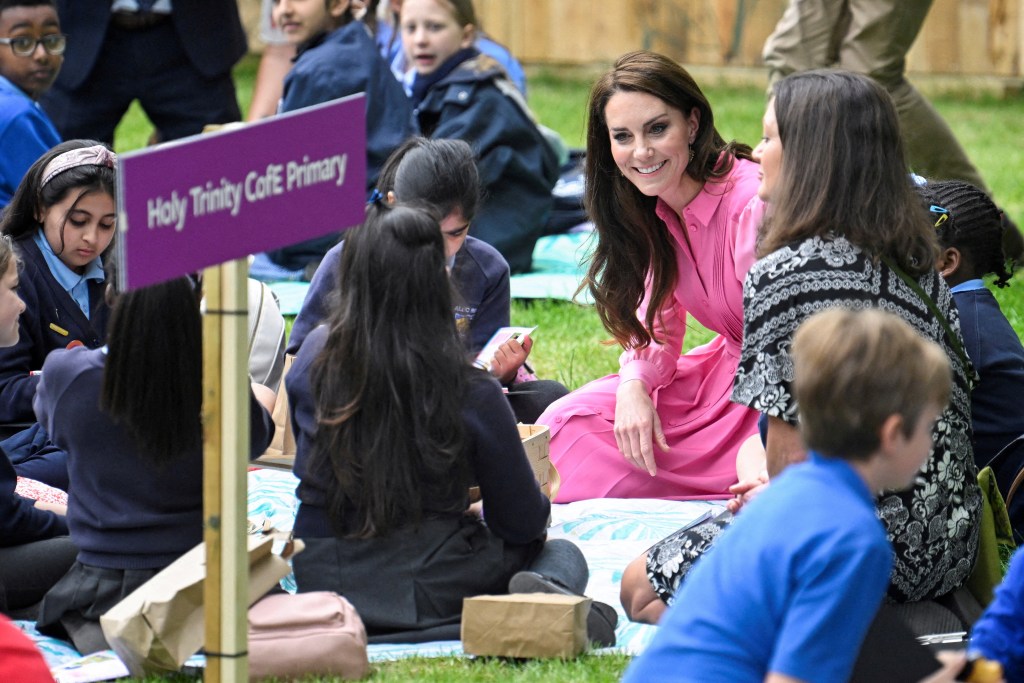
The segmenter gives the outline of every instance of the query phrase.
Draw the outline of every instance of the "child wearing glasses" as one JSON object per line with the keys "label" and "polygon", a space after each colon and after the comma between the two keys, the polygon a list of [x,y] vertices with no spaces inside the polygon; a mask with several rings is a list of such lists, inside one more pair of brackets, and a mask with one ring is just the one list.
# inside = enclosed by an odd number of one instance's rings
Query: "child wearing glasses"
{"label": "child wearing glasses", "polygon": [[38,98],[51,87],[61,67],[66,41],[61,32],[57,13],[52,0],[0,0],[0,212],[7,206],[25,172],[42,154],[61,141],[59,134],[49,118],[37,103]]}

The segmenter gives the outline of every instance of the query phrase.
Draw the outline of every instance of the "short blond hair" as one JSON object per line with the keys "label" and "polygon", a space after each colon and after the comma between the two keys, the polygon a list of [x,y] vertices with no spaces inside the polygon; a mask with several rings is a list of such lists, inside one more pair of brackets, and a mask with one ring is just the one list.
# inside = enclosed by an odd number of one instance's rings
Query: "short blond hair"
{"label": "short blond hair", "polygon": [[950,396],[952,375],[948,356],[938,344],[922,336],[896,315],[875,309],[857,311],[836,307],[816,314],[800,325],[794,337],[792,348],[795,375],[794,390],[799,406],[800,431],[807,447],[824,455],[851,460],[864,460],[878,450],[880,430],[885,420],[894,413],[903,416],[903,432],[909,437],[928,405],[946,406]]}

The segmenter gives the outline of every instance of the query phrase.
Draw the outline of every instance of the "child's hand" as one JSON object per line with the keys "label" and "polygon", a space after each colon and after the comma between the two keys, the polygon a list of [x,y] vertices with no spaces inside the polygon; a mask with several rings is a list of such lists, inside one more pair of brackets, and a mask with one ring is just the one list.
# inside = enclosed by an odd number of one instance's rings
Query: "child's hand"
{"label": "child's hand", "polygon": [[514,380],[519,369],[525,362],[532,347],[532,339],[528,336],[524,336],[521,343],[514,338],[507,341],[499,347],[492,358],[490,371],[493,376],[497,378],[502,385],[508,385]]}
{"label": "child's hand", "polygon": [[766,472],[762,472],[757,478],[741,481],[729,487],[730,493],[734,494],[735,498],[729,499],[726,504],[728,510],[735,514],[768,486],[769,480]]}
{"label": "child's hand", "polygon": [[49,511],[62,516],[66,516],[67,512],[67,506],[57,503],[53,503],[37,500],[34,503],[34,507],[41,510]]}

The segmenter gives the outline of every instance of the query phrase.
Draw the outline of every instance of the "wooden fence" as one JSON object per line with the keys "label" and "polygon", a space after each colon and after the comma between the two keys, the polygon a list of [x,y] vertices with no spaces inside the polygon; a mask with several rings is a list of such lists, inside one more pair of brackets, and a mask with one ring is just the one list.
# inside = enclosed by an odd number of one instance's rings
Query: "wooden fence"
{"label": "wooden fence", "polygon": [[[622,0],[615,2],[592,0],[474,0],[479,18],[485,29],[527,64],[606,64],[624,52],[643,47],[663,52],[688,65],[753,67],[760,65],[762,45],[782,14],[788,0]],[[919,73],[1022,77],[1021,54],[1024,43],[1024,0],[934,0],[927,20],[909,56],[909,69]],[[255,29],[260,0],[238,0],[255,47],[259,47]]]}

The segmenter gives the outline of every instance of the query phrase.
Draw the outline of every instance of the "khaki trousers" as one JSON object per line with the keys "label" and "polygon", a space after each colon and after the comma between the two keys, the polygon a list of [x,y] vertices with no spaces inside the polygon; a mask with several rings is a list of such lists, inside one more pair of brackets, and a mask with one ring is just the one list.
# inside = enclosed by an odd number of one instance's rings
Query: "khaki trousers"
{"label": "khaki trousers", "polygon": [[930,179],[963,179],[988,192],[987,187],[949,127],[936,110],[905,78],[906,56],[923,23],[933,0],[790,0],[788,7],[764,47],[764,61],[769,68],[771,82],[795,72],[819,68],[836,67],[870,76],[888,90],[896,105],[909,163],[913,171]]}

